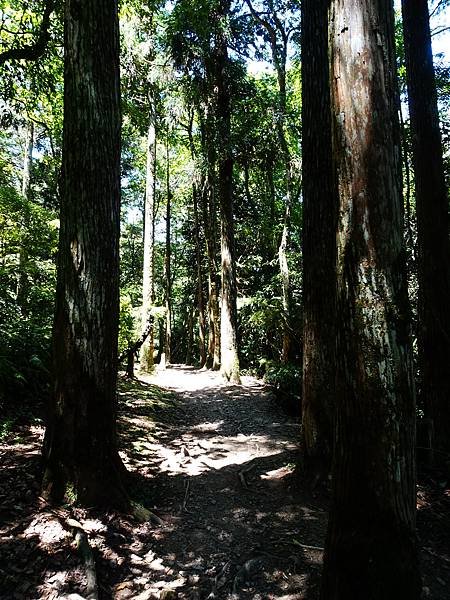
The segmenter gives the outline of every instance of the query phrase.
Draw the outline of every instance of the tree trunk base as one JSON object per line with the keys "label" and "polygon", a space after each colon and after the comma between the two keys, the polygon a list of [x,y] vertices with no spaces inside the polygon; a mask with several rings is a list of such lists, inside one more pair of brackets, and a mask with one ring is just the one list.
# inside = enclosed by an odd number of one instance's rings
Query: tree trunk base
{"label": "tree trunk base", "polygon": [[47,501],[59,504],[63,502],[85,506],[94,506],[98,508],[112,508],[124,512],[128,512],[130,508],[130,500],[124,484],[128,474],[118,454],[107,459],[101,464],[97,463],[84,467],[65,466],[61,463],[53,464],[49,461],[44,473],[42,489],[42,495]]}

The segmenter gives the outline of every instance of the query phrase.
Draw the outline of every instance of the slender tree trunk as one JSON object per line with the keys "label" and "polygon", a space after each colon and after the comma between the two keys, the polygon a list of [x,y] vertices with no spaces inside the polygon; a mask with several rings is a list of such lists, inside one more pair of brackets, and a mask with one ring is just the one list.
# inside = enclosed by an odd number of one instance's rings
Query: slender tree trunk
{"label": "slender tree trunk", "polygon": [[411,173],[408,148],[406,128],[401,107],[399,111],[400,119],[400,130],[403,164],[403,168],[406,181],[405,199],[404,203],[405,207],[405,221],[406,231],[405,233],[406,247],[410,261],[415,262],[414,239],[412,228],[411,191]]}
{"label": "slender tree trunk", "polygon": [[191,303],[188,309],[187,320],[187,334],[186,351],[185,362],[188,366],[192,364],[193,346],[193,306]]}
{"label": "slender tree trunk", "polygon": [[[28,252],[27,234],[29,226],[29,217],[30,213],[28,205],[25,205],[23,213],[23,234],[19,254],[19,274],[17,288],[17,302],[20,307],[22,314],[25,315],[27,311],[27,302],[29,291],[27,269],[29,257]],[[22,186],[21,190],[23,198],[28,202],[30,200],[31,182],[32,158],[34,143],[34,123],[29,119],[27,126],[25,145],[22,179]]]}
{"label": "slender tree trunk", "polygon": [[[143,296],[141,320],[141,335],[153,322],[153,317],[151,311],[154,301],[154,213],[156,176],[156,145],[155,110],[153,108],[153,114],[150,115],[147,144],[146,186],[144,216],[144,245],[143,276]],[[154,329],[151,325],[149,333],[140,350],[140,370],[145,373],[151,373],[154,367]]]}
{"label": "slender tree trunk", "polygon": [[171,348],[172,326],[172,307],[171,296],[172,292],[171,269],[171,201],[170,178],[170,167],[169,144],[169,140],[167,137],[166,148],[166,240],[165,263],[165,296],[166,312],[165,335],[165,364],[171,364]]}
{"label": "slender tree trunk", "polygon": [[[222,148],[219,158],[219,187],[221,226],[221,250],[222,282],[221,321],[221,373],[229,382],[240,383],[239,364],[237,341],[237,296],[234,249],[233,194],[233,163],[230,134],[231,130],[231,118],[228,66],[228,53],[225,35],[221,26],[216,38],[216,61],[217,75],[216,79],[218,132]],[[220,17],[228,16],[229,1],[220,2]]]}
{"label": "slender tree trunk", "polygon": [[[197,273],[196,271],[197,281],[197,299],[198,321],[199,331],[198,336],[200,367],[201,369],[206,363],[207,358],[205,345],[206,333],[206,325],[203,286],[202,251],[200,235],[199,200],[199,196],[203,187],[201,182],[204,177],[199,170],[199,165],[196,164],[196,173],[192,185],[193,210],[194,216],[194,232]],[[192,160],[196,163],[196,155],[193,133],[193,127],[195,112],[192,110],[188,129],[188,133]]]}
{"label": "slender tree trunk", "polygon": [[333,418],[335,398],[335,343],[336,321],[336,237],[337,199],[334,187],[332,161],[331,124],[328,54],[328,0],[302,0],[302,86],[303,246],[303,373],[302,422],[304,466],[313,477],[327,477],[331,464],[333,437]]}
{"label": "slender tree trunk", "polygon": [[[272,156],[266,156],[266,171],[268,192],[269,206],[269,213],[270,223],[275,223],[276,215],[276,197],[274,179],[274,167],[273,160]],[[270,248],[273,253],[276,249],[276,241],[274,231],[272,227],[271,231],[270,242]],[[273,258],[270,256],[270,260]]]}
{"label": "slender tree trunk", "polygon": [[202,250],[201,252],[200,233],[198,206],[198,198],[199,188],[198,183],[194,181],[192,190],[193,198],[194,219],[195,239],[197,270],[197,305],[198,311],[199,333],[198,341],[199,345],[200,369],[206,364],[206,351],[205,344],[206,330],[205,313],[203,289]]}
{"label": "slender tree trunk", "polygon": [[336,440],[334,450],[333,497],[325,549],[322,600],[417,600],[421,594],[415,534],[415,410],[403,233],[403,216],[395,72],[393,7],[390,0],[330,0],[330,74],[334,155],[339,189],[339,207],[337,271],[338,324]]}
{"label": "slender tree trunk", "polygon": [[45,473],[43,494],[60,502],[64,497],[89,506],[109,506],[121,509],[128,509],[129,501],[123,482],[124,468],[117,450],[116,434],[117,352],[119,302],[120,133],[119,32],[116,1],[98,0],[94,3],[87,0],[66,0],[65,7],[64,128],[61,221],[55,318],[53,335],[55,387],[49,410],[44,446]]}
{"label": "slender tree trunk", "polygon": [[277,77],[279,97],[276,113],[276,126],[285,168],[285,209],[282,234],[278,249],[278,258],[280,271],[283,314],[283,335],[281,361],[286,364],[289,360],[292,342],[291,321],[291,303],[290,276],[287,258],[287,251],[290,239],[290,227],[292,203],[292,169],[291,158],[286,130],[287,104],[286,68],[289,36],[278,16],[273,2],[269,0],[268,5],[272,22],[264,14],[255,10],[251,0],[245,0],[254,19],[266,30],[271,50],[271,56]]}
{"label": "slender tree trunk", "polygon": [[243,168],[244,172],[244,185],[246,198],[248,205],[249,208],[254,206],[252,196],[250,190],[250,183],[249,164],[247,158],[244,162]]}
{"label": "slender tree trunk", "polygon": [[282,288],[283,325],[283,337],[281,359],[282,363],[287,363],[289,360],[292,341],[290,319],[291,308],[290,307],[290,277],[289,268],[287,260],[287,252],[290,236],[291,200],[291,191],[287,192],[285,204],[285,210],[281,240],[278,249],[278,256]]}
{"label": "slender tree trunk", "polygon": [[421,399],[427,416],[432,424],[431,441],[433,450],[437,451],[435,459],[450,454],[450,253],[449,226],[449,204],[445,180],[435,77],[432,53],[428,7],[427,0],[403,1],[402,5],[409,106],[411,122],[418,234],[419,329],[418,333]]}
{"label": "slender tree trunk", "polygon": [[34,145],[34,125],[33,121],[29,120],[27,126],[25,146],[24,157],[23,169],[22,176],[22,196],[27,199],[29,198],[30,194],[31,179],[32,161],[32,156]]}
{"label": "slender tree trunk", "polygon": [[205,187],[201,195],[204,230],[208,264],[208,350],[206,366],[217,371],[220,367],[220,337],[219,298],[217,278],[217,266],[216,251],[217,227],[215,189],[216,185],[216,166],[215,141],[213,132],[214,126],[210,102],[206,108],[206,114],[202,126],[202,141],[203,151],[206,161],[207,174]]}

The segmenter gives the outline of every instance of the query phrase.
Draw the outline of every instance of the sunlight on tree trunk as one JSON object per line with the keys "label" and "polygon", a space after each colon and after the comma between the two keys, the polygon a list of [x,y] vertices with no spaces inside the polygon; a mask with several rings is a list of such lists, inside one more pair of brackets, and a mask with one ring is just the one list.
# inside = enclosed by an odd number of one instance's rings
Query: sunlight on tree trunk
{"label": "sunlight on tree trunk", "polygon": [[167,365],[171,363],[171,350],[172,328],[172,297],[171,262],[171,200],[170,177],[170,163],[168,131],[167,131],[166,150],[166,233],[165,256],[164,270],[165,286],[165,304],[166,310],[165,323],[164,364]]}
{"label": "sunlight on tree trunk", "polygon": [[[29,210],[27,206],[23,214],[23,239],[20,246],[19,253],[19,270],[16,299],[23,315],[27,312],[26,306],[29,293],[29,289],[27,268],[29,259],[28,252],[28,245],[26,237],[26,232],[29,226]],[[25,144],[21,191],[24,199],[28,202],[30,201],[31,183],[31,176],[33,156],[34,138],[34,123],[30,119],[27,124]]]}
{"label": "sunlight on tree trunk", "polygon": [[61,220],[55,321],[54,326],[54,355],[55,387],[49,411],[44,444],[45,473],[43,487],[44,497],[59,501],[75,501],[88,506],[128,509],[129,501],[123,480],[125,469],[118,453],[116,439],[117,349],[119,304],[120,146],[119,28],[116,2],[99,0],[94,4],[87,0],[68,0],[65,5],[65,65],[63,166]]}
{"label": "sunlight on tree trunk", "polygon": [[[146,186],[145,195],[144,218],[144,246],[143,269],[143,296],[141,322],[141,334],[146,331],[153,320],[151,312],[154,301],[154,204],[156,179],[155,175],[156,171],[156,145],[155,108],[153,108],[153,113],[150,117],[147,140]],[[140,350],[140,370],[145,373],[152,373],[154,366],[154,327],[151,326],[150,331]]]}
{"label": "sunlight on tree trunk", "polygon": [[322,600],[414,600],[420,597],[420,581],[415,532],[415,405],[403,234],[403,218],[394,44],[394,15],[391,3],[374,0],[332,0],[330,16],[330,74],[334,155],[339,189],[339,207],[337,273],[338,285],[338,332],[335,453],[333,472],[333,495],[325,550],[322,590]]}
{"label": "sunlight on tree trunk", "polygon": [[[216,75],[218,131],[220,140],[223,146],[219,158],[219,186],[221,229],[221,258],[222,274],[221,307],[221,328],[220,333],[221,347],[221,372],[225,379],[234,383],[240,383],[239,363],[237,343],[237,297],[234,250],[233,193],[233,161],[230,136],[231,130],[231,117],[227,46],[224,34],[221,28],[216,37]],[[229,2],[224,2],[217,17],[223,19],[228,16]]]}

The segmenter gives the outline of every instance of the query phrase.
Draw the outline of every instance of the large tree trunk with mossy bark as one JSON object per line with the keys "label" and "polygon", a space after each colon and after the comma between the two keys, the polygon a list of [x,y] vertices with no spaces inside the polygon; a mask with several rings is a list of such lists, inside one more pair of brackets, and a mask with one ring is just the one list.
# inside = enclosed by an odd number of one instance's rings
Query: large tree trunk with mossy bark
{"label": "large tree trunk with mossy bark", "polygon": [[44,444],[45,471],[43,489],[45,497],[57,501],[71,499],[88,506],[128,509],[129,502],[124,483],[125,469],[118,453],[116,435],[117,390],[117,351],[119,300],[120,135],[119,34],[116,1],[98,0],[95,4],[86,0],[68,0],[65,4],[64,127],[61,222],[53,345],[55,385],[49,409]]}
{"label": "large tree trunk with mossy bark", "polygon": [[333,420],[335,397],[336,266],[336,236],[337,198],[334,187],[332,161],[331,124],[328,54],[328,0],[302,0],[302,118],[303,254],[303,383],[302,406],[302,439],[304,468],[313,480],[326,479],[331,467],[333,439]]}
{"label": "large tree trunk with mossy bark", "polygon": [[330,18],[330,77],[332,110],[333,148],[339,191],[339,211],[337,259],[338,348],[337,355],[336,428],[333,474],[333,494],[325,549],[322,594],[322,600],[416,600],[421,596],[415,530],[415,409],[403,232],[403,218],[394,49],[394,15],[391,0],[331,0]]}
{"label": "large tree trunk with mossy bark", "polygon": [[449,226],[449,202],[444,173],[443,155],[431,41],[428,5],[427,0],[403,1],[402,5],[409,106],[411,124],[418,236],[419,321],[418,335],[421,403],[431,424],[431,450],[434,454],[434,459],[441,463],[444,457],[450,465],[450,249]]}
{"label": "large tree trunk with mossy bark", "polygon": [[230,6],[229,0],[220,0],[218,10],[215,56],[217,101],[216,102],[218,137],[221,143],[221,151],[219,157],[219,188],[221,231],[221,268],[222,280],[221,317],[221,372],[225,379],[234,383],[240,383],[240,375],[237,340],[237,297],[234,246],[233,184],[233,162],[231,144],[231,115],[228,64],[229,65],[227,44],[222,20],[228,17]]}
{"label": "large tree trunk with mossy bark", "polygon": [[151,311],[154,300],[154,212],[156,161],[156,143],[155,108],[153,108],[150,118],[147,141],[146,187],[145,191],[144,220],[143,293],[141,320],[141,333],[148,331],[148,334],[140,349],[140,358],[139,365],[141,372],[150,373],[154,370],[154,337],[153,318]]}

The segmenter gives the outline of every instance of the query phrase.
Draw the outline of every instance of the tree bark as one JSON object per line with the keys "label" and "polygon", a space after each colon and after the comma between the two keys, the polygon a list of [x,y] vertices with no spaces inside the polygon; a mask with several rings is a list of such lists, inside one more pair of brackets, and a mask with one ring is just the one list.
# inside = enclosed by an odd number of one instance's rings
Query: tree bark
{"label": "tree bark", "polygon": [[334,156],[339,190],[339,211],[337,261],[338,350],[337,354],[336,429],[333,475],[333,496],[325,550],[322,593],[322,600],[412,600],[420,597],[420,581],[415,534],[415,410],[403,233],[403,216],[395,72],[393,7],[390,0],[331,0],[330,18],[330,75]]}
{"label": "tree bark", "polygon": [[186,335],[187,339],[186,343],[186,347],[185,364],[190,365],[192,364],[193,346],[193,319],[194,321],[193,314],[193,306],[194,305],[190,304],[187,315],[186,324],[186,330],[187,328]]}
{"label": "tree bark", "polygon": [[76,499],[79,503],[90,506],[127,509],[130,503],[122,480],[125,470],[118,453],[116,437],[117,347],[119,307],[120,127],[119,35],[117,1],[99,0],[94,3],[87,0],[67,0],[65,8],[64,124],[61,222],[55,318],[53,335],[55,388],[50,406],[44,443],[45,474],[43,488],[44,495],[57,501]]}
{"label": "tree bark", "polygon": [[154,301],[154,213],[156,176],[156,143],[155,108],[150,116],[147,143],[146,185],[144,215],[144,244],[143,277],[143,295],[141,321],[141,335],[149,329],[149,333],[141,347],[140,354],[140,361],[139,366],[141,371],[145,373],[151,373],[154,367],[154,329],[152,325],[153,319],[151,312]]}
{"label": "tree bark", "polygon": [[268,2],[268,13],[273,21],[263,17],[263,13],[257,12],[250,0],[245,0],[253,17],[266,31],[269,39],[272,61],[276,72],[278,85],[278,104],[276,112],[276,126],[285,168],[285,208],[282,233],[278,249],[278,259],[280,271],[283,315],[283,331],[281,361],[286,364],[289,360],[292,342],[291,323],[291,289],[289,268],[287,258],[287,251],[290,239],[290,235],[292,200],[292,169],[291,158],[286,131],[287,105],[286,67],[289,35],[277,14],[273,2]]}
{"label": "tree bark", "polygon": [[199,332],[198,330],[199,362],[199,367],[202,368],[206,363],[207,359],[205,343],[206,335],[206,327],[203,285],[202,250],[200,234],[199,201],[202,187],[202,179],[204,182],[204,177],[201,173],[196,156],[193,134],[193,128],[195,112],[191,111],[188,129],[188,134],[192,160],[195,164],[196,171],[192,185],[192,193],[194,220],[194,233],[197,273],[196,271],[197,281],[197,300],[198,320]]}
{"label": "tree bark", "polygon": [[214,120],[211,105],[213,99],[209,99],[206,108],[204,118],[201,117],[202,125],[202,145],[206,166],[206,184],[201,195],[202,203],[203,222],[208,263],[208,340],[207,367],[217,371],[220,367],[220,329],[219,308],[216,249],[217,227],[215,190],[216,184],[216,158],[214,132]]}
{"label": "tree bark", "polygon": [[166,147],[166,238],[165,261],[165,302],[166,308],[165,331],[165,364],[171,364],[171,346],[172,328],[171,324],[172,314],[172,307],[171,296],[172,292],[171,269],[171,201],[170,178],[170,167],[169,140],[167,136]]}
{"label": "tree bark", "polygon": [[331,465],[333,438],[333,420],[335,397],[336,270],[336,238],[337,200],[333,177],[328,49],[328,0],[302,0],[302,109],[303,261],[303,383],[302,406],[302,434],[304,466],[310,476],[324,478],[328,475]]}
{"label": "tree bark", "polygon": [[[228,52],[226,39],[222,24],[218,22],[218,31],[216,35],[216,79],[217,101],[216,106],[219,138],[222,145],[222,149],[219,158],[219,188],[221,227],[221,261],[222,271],[221,328],[220,333],[221,347],[221,372],[225,379],[234,383],[240,383],[238,348],[237,343],[237,297],[234,250],[233,185],[232,179],[233,173],[233,162],[230,137],[231,129],[231,117],[228,66]],[[226,18],[230,9],[229,0],[219,2],[219,20]]]}
{"label": "tree bark", "polygon": [[449,233],[449,203],[445,180],[435,77],[432,53],[428,5],[427,0],[403,1],[402,5],[409,107],[411,122],[418,237],[419,328],[418,333],[420,380],[420,392],[426,416],[432,421],[431,439],[432,450],[437,451],[434,459],[450,454],[450,246]]}
{"label": "tree bark", "polygon": [[205,313],[203,289],[202,253],[200,239],[200,226],[198,210],[198,199],[199,187],[196,181],[194,181],[192,188],[194,216],[195,240],[197,271],[197,298],[198,320],[199,330],[198,343],[199,347],[200,369],[206,364],[206,350],[205,346],[206,330]]}

